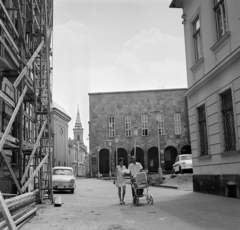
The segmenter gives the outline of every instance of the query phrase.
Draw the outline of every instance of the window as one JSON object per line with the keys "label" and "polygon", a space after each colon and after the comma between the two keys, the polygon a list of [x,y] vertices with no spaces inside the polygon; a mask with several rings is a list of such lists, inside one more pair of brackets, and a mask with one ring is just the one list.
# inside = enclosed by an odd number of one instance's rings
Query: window
{"label": "window", "polygon": [[159,134],[161,135],[165,135],[164,122],[164,114],[159,114],[159,118],[158,119],[159,123],[158,124]]}
{"label": "window", "polygon": [[175,131],[175,135],[181,135],[181,114],[179,113],[175,113],[174,116],[174,121]]}
{"label": "window", "polygon": [[198,15],[193,22],[192,25],[193,23],[193,32],[194,46],[195,58],[195,62],[197,62],[202,56],[201,38],[200,35],[200,20]]}
{"label": "window", "polygon": [[115,117],[114,116],[110,116],[109,119],[109,137],[114,137],[115,135]]}
{"label": "window", "polygon": [[80,140],[80,136],[78,134],[77,136],[77,140],[79,141]]}
{"label": "window", "polygon": [[214,0],[214,8],[213,8],[215,12],[216,27],[217,37],[219,39],[225,34],[227,30],[226,25],[226,16],[225,5],[225,1],[223,0]]}
{"label": "window", "polygon": [[223,127],[224,137],[225,147],[225,151],[229,151],[237,149],[236,148],[236,143],[235,130],[234,119],[233,110],[232,93],[230,88],[229,90],[228,90],[222,94],[221,93],[222,115]]}
{"label": "window", "polygon": [[125,118],[125,136],[127,137],[131,137],[132,136],[131,123],[131,116],[130,115],[126,115]]}
{"label": "window", "polygon": [[206,116],[205,105],[202,105],[197,109],[198,113],[198,120],[199,130],[200,148],[200,155],[207,155],[208,153],[208,146],[207,133]]}
{"label": "window", "polygon": [[147,136],[148,134],[148,120],[147,115],[141,115],[141,122],[142,136]]}
{"label": "window", "polygon": [[[13,109],[8,103],[4,101],[3,104],[2,122],[2,132],[6,132],[5,131],[10,120],[13,113]],[[13,128],[11,128],[9,134],[12,134]]]}

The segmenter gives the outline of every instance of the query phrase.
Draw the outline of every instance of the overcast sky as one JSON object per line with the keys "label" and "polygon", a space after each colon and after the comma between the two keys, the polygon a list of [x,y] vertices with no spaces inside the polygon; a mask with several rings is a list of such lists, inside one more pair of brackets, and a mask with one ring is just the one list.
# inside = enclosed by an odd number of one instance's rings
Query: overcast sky
{"label": "overcast sky", "polygon": [[73,128],[76,120],[77,106],[79,106],[81,120],[84,130],[84,142],[88,147],[89,98],[88,93],[97,92],[103,92],[173,88],[182,88],[187,86],[184,39],[182,22],[181,17],[182,11],[179,9],[170,9],[169,7],[171,0],[55,0],[54,7],[53,52],[53,100],[65,109],[67,113],[72,119],[69,123],[69,137],[73,138]]}

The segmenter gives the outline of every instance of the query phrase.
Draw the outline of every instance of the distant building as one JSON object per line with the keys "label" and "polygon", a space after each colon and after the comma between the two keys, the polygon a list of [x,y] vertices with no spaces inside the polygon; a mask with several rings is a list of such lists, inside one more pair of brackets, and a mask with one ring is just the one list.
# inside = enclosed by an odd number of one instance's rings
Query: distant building
{"label": "distant building", "polygon": [[[90,160],[91,165],[90,169],[95,176],[99,173],[109,175],[110,164],[112,173],[115,168],[116,162],[116,149],[119,158],[123,156],[126,167],[131,161],[131,157],[134,153],[135,139],[132,128],[136,125],[139,129],[136,139],[136,153],[137,161],[141,162],[145,170],[149,172],[157,172],[159,167],[158,146],[158,131],[160,135],[160,143],[162,167],[164,171],[172,171],[172,166],[178,154],[185,153],[191,153],[191,149],[189,145],[189,139],[186,98],[184,95],[188,89],[167,89],[163,90],[152,90],[140,91],[118,92],[94,93],[89,94],[90,115],[89,130],[90,151],[92,156]],[[154,115],[152,112],[156,110],[161,110],[160,123],[158,127]],[[107,140],[112,140],[112,144],[110,147],[107,143]],[[117,136],[119,141],[115,142]],[[112,154],[109,159],[109,152]]]}
{"label": "distant building", "polygon": [[240,9],[240,0],[234,0],[229,1],[223,0],[213,0],[209,1],[195,0],[172,0],[170,6],[172,8],[183,8],[182,22],[184,26],[186,52],[187,72],[188,84],[189,88],[185,94],[188,99],[188,109],[190,128],[191,143],[193,158],[194,174],[193,179],[194,191],[208,193],[225,196],[240,198],[240,25],[239,21]]}
{"label": "distant building", "polygon": [[53,154],[53,166],[71,166],[69,158],[68,141],[68,124],[71,120],[71,117],[67,115],[66,111],[59,105],[55,102],[53,101],[52,105],[51,126],[54,137]]}
{"label": "distant building", "polygon": [[69,143],[69,153],[71,160],[71,166],[72,166],[74,170],[75,176],[86,176],[86,167],[87,151],[87,147],[84,143],[83,138],[83,134],[84,130],[81,123],[80,117],[79,108],[78,108],[76,120],[74,129],[73,130],[73,134],[74,138],[73,140],[69,138],[68,145]]}

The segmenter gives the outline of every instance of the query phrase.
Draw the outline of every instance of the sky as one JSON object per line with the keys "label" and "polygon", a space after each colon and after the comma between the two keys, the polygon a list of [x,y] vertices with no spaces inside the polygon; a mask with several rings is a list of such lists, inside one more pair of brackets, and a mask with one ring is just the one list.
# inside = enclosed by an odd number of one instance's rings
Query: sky
{"label": "sky", "polygon": [[79,106],[80,116],[84,132],[84,143],[88,146],[89,97],[88,93],[122,91],[129,91],[174,88],[187,88],[187,82],[184,37],[181,16],[183,12],[179,9],[170,9],[169,6],[172,0],[54,0],[53,53],[53,100],[63,107],[72,120],[69,123],[69,137],[73,138],[73,129],[75,124],[78,106]]}

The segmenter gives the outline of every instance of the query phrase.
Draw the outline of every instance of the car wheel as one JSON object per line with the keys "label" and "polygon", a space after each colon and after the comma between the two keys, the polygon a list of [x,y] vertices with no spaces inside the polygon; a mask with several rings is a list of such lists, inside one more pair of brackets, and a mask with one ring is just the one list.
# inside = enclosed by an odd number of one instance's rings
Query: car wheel
{"label": "car wheel", "polygon": [[183,170],[180,166],[179,171],[181,174],[184,174]]}
{"label": "car wheel", "polygon": [[74,194],[74,189],[73,190],[72,188],[71,193]]}

